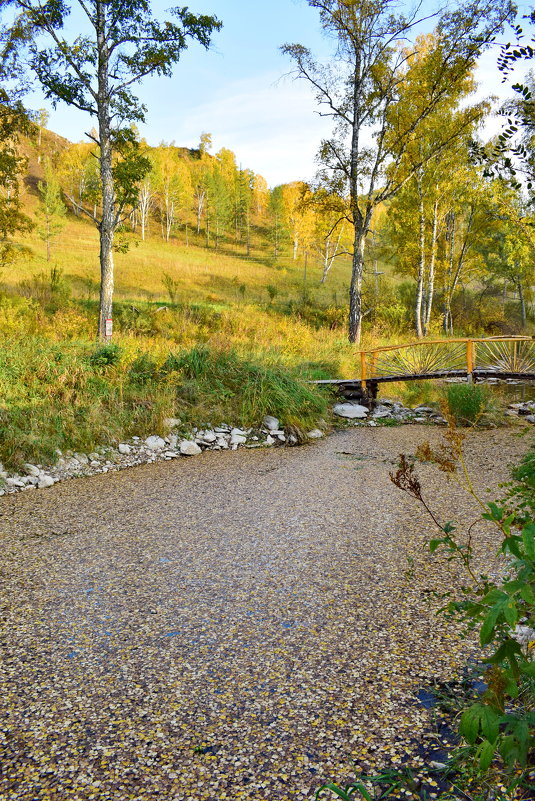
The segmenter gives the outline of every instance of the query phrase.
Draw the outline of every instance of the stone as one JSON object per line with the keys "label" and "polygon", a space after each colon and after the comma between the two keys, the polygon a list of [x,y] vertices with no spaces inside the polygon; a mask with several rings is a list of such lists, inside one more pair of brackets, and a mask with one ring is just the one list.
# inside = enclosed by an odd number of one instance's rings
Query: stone
{"label": "stone", "polygon": [[243,430],[239,428],[232,428],[231,433],[230,431],[231,437],[235,436],[245,436],[246,438],[246,432]]}
{"label": "stone", "polygon": [[324,432],[323,432],[319,429],[314,429],[308,432],[307,433],[307,437],[310,439],[318,439],[323,437],[324,436]]}
{"label": "stone", "polygon": [[266,438],[265,443],[267,446],[273,446],[276,440],[270,435],[269,434]]}
{"label": "stone", "polygon": [[535,424],[535,415],[526,415],[524,419],[528,422],[533,424],[534,422]]}
{"label": "stone", "polygon": [[374,427],[378,425],[378,424],[375,420],[371,420],[368,422],[368,426],[370,426]]}
{"label": "stone", "polygon": [[45,474],[41,474],[37,485],[39,489],[49,488],[55,483],[53,478],[49,475]]}
{"label": "stone", "polygon": [[276,434],[279,441],[285,442],[286,440],[286,436],[284,432],[282,431],[277,431]]}
{"label": "stone", "polygon": [[162,450],[165,448],[166,444],[164,439],[156,435],[149,436],[145,441],[145,444],[150,450],[155,451]]}
{"label": "stone", "polygon": [[216,433],[213,431],[207,431],[202,435],[202,439],[206,444],[211,444],[216,442],[218,438]]}
{"label": "stone", "polygon": [[75,453],[73,458],[74,458],[82,465],[86,465],[89,463],[89,459],[87,455],[82,453]]}
{"label": "stone", "polygon": [[389,417],[392,415],[392,410],[386,406],[382,405],[378,405],[373,409],[372,416],[377,419]]}
{"label": "stone", "polygon": [[9,477],[5,479],[6,486],[14,488],[17,487],[23,487],[25,486],[25,482],[20,477],[16,476],[14,477]]}
{"label": "stone", "polygon": [[177,451],[165,451],[163,455],[165,457],[164,458],[168,459],[177,458],[179,454],[178,453]]}
{"label": "stone", "polygon": [[240,434],[232,433],[230,439],[230,443],[231,448],[237,447],[237,446],[245,444],[247,442],[247,438],[245,434]]}
{"label": "stone", "polygon": [[224,437],[219,437],[216,441],[216,446],[221,449],[228,449],[229,445],[228,440]]}
{"label": "stone", "polygon": [[39,472],[40,474],[39,468],[34,465],[29,463],[25,463],[23,466],[24,470],[28,476],[32,476],[35,477],[39,476]]}
{"label": "stone", "polygon": [[419,414],[427,413],[430,414],[436,413],[436,409],[423,405],[421,405],[414,408],[414,411]]}
{"label": "stone", "polygon": [[269,431],[273,431],[278,429],[280,424],[278,419],[270,415],[266,415],[262,422],[262,427]]}
{"label": "stone", "polygon": [[348,402],[346,403],[342,403],[336,404],[333,408],[333,413],[341,417],[349,419],[361,419],[367,417],[369,410],[364,405]]}
{"label": "stone", "polygon": [[185,456],[193,456],[201,454],[202,452],[201,448],[192,440],[182,440],[179,449],[181,454]]}
{"label": "stone", "polygon": [[175,428],[181,425],[181,421],[182,422],[180,418],[168,417],[169,418],[164,418],[163,423],[165,427],[170,429]]}
{"label": "stone", "polygon": [[118,450],[120,454],[125,455],[126,455],[130,454],[131,450],[130,446],[128,444],[124,443],[120,443],[118,446]]}
{"label": "stone", "polygon": [[177,447],[178,439],[179,438],[175,435],[173,434],[166,438],[169,445],[173,449]]}

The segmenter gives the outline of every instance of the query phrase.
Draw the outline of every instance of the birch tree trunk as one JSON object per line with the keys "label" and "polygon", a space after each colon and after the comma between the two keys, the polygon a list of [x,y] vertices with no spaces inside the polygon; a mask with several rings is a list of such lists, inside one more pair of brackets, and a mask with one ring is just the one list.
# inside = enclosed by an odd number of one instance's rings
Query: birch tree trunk
{"label": "birch tree trunk", "polygon": [[433,210],[433,215],[431,241],[431,252],[430,257],[428,281],[425,304],[425,315],[423,328],[424,336],[427,336],[429,330],[434,294],[435,271],[437,244],[438,222],[438,199],[435,199]]}
{"label": "birch tree trunk", "polygon": [[524,291],[521,279],[517,279],[517,286],[520,306],[521,318],[521,322],[522,328],[525,328],[527,321],[527,315],[525,297]]}
{"label": "birch tree trunk", "polygon": [[106,332],[106,320],[112,319],[114,280],[113,246],[116,226],[115,211],[115,199],[112,168],[112,150],[108,79],[109,67],[109,55],[106,37],[106,3],[101,0],[96,3],[96,27],[98,50],[98,117],[100,152],[100,173],[102,197],[102,216],[99,223],[101,279],[100,294],[100,310],[98,328],[98,339],[104,342],[111,340],[111,334]]}
{"label": "birch tree trunk", "polygon": [[422,315],[422,310],[425,268],[425,214],[421,174],[417,176],[417,185],[419,197],[419,255],[417,281],[417,286],[415,304],[415,324],[416,334],[419,339],[423,338]]}

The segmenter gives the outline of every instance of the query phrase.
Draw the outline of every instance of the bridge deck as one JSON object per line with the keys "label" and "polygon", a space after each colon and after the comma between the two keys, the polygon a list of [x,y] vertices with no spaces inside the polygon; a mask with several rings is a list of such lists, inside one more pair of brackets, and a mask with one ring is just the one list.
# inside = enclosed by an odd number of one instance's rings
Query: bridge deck
{"label": "bridge deck", "polygon": [[[467,378],[469,373],[465,370],[443,370],[433,372],[414,374],[405,374],[378,376],[368,377],[367,383],[388,383],[421,380],[458,377],[461,378]],[[535,381],[535,373],[527,373],[479,369],[476,368],[471,374],[474,380],[482,380],[490,378],[505,379],[512,379],[524,381]],[[315,380],[308,382],[318,385],[351,386],[360,386],[361,382],[360,378],[352,379],[329,379]]]}

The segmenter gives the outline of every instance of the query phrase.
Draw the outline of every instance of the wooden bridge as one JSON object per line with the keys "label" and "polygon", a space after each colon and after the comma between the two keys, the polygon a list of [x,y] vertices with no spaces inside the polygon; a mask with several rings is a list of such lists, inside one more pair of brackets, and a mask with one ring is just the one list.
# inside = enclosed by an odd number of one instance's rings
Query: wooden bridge
{"label": "wooden bridge", "polygon": [[345,397],[376,398],[379,383],[448,378],[465,378],[469,381],[479,381],[491,378],[502,379],[535,380],[535,338],[528,336],[471,338],[456,338],[440,340],[424,340],[409,344],[388,346],[360,352],[360,377],[352,380],[321,381],[313,382],[320,384],[335,384]]}

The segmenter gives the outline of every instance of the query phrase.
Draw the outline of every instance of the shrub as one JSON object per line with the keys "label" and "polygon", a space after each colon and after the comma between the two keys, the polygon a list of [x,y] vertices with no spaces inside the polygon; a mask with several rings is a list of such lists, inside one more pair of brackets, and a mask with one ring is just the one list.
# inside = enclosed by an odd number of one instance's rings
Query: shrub
{"label": "shrub", "polygon": [[467,426],[476,424],[481,420],[482,416],[490,411],[492,407],[490,389],[486,386],[468,383],[464,384],[453,384],[447,387],[445,397],[448,412],[457,425]]}
{"label": "shrub", "polygon": [[463,534],[451,521],[442,525],[423,498],[421,485],[412,462],[401,455],[398,471],[390,475],[393,483],[422,504],[441,533],[429,542],[431,552],[444,548],[449,561],[456,560],[464,569],[470,584],[463,587],[463,600],[457,600],[452,592],[442,593],[443,598],[451,598],[442,611],[464,623],[467,631],[478,629],[480,647],[487,649],[481,656],[487,667],[485,677],[487,688],[480,699],[466,707],[460,719],[459,732],[469,746],[458,753],[459,765],[470,773],[470,762],[474,762],[481,777],[491,769],[500,772],[509,785],[507,797],[519,786],[527,787],[535,753],[535,523],[535,451],[531,450],[512,474],[513,478],[504,497],[496,502],[485,503],[477,494],[466,467],[463,450],[463,434],[450,427],[441,448],[433,450],[427,442],[417,450],[417,456],[434,464],[463,487],[478,503],[483,510],[481,517],[491,522],[502,538],[500,551],[506,559],[506,568],[498,578],[476,573],[472,545],[472,526]]}
{"label": "shrub", "polygon": [[118,364],[122,352],[120,347],[115,344],[107,344],[100,346],[90,355],[89,360],[90,364],[94,367],[101,367],[112,366]]}
{"label": "shrub", "polygon": [[156,378],[157,370],[156,363],[148,353],[141,353],[131,364],[128,375],[131,382],[138,385],[145,385]]}

